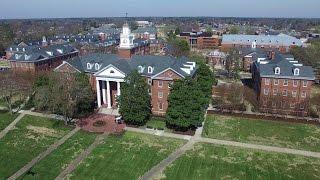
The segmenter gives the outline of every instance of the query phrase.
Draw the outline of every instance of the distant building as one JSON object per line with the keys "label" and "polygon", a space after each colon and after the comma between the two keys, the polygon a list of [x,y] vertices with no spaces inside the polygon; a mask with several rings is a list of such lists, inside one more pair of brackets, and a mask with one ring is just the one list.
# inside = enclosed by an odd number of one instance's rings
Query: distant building
{"label": "distant building", "polygon": [[269,57],[262,57],[257,59],[253,64],[252,75],[254,82],[254,88],[257,93],[259,104],[259,108],[261,112],[275,113],[280,114],[303,116],[307,116],[309,113],[311,92],[311,88],[315,79],[313,68],[309,66],[305,66],[301,64],[291,56],[284,55],[277,53],[270,53]]}
{"label": "distant building", "polygon": [[184,33],[180,33],[179,37],[186,40],[189,44],[191,48],[204,49],[209,49],[218,48],[220,45],[220,41],[221,43],[220,37],[217,35],[212,35],[212,33],[202,32],[182,32]]}
{"label": "distant building", "polygon": [[91,84],[96,91],[97,103],[98,107],[113,108],[117,108],[117,104],[116,97],[121,94],[121,88],[125,78],[132,70],[137,70],[149,85],[149,92],[151,97],[152,113],[156,115],[164,115],[168,107],[168,97],[170,90],[170,86],[175,80],[184,78],[189,76],[193,77],[196,72],[196,63],[191,61],[187,58],[176,58],[169,56],[153,56],[144,54],[140,51],[140,55],[135,55],[136,49],[134,36],[131,32],[128,25],[125,23],[121,34],[120,45],[118,49],[118,54],[92,54],[66,61],[54,70],[57,72],[82,72],[88,74],[90,77]]}
{"label": "distant building", "polygon": [[139,28],[131,32],[135,35],[135,38],[139,39],[143,39],[152,40],[157,39],[157,29],[154,27],[139,27]]}
{"label": "distant building", "polygon": [[151,26],[154,24],[152,22],[146,21],[136,21],[136,22],[139,28],[140,27],[146,27]]}
{"label": "distant building", "polygon": [[280,35],[223,35],[222,38],[221,46],[221,50],[226,52],[227,51],[232,48],[249,48],[251,47],[256,48],[254,47],[265,49],[276,49],[282,53],[286,53],[290,51],[291,48],[297,46],[302,47],[303,43],[298,39],[294,37],[283,34],[278,34]]}
{"label": "distant building", "polygon": [[210,67],[214,68],[215,69],[223,69],[225,68],[225,64],[226,58],[227,57],[226,53],[222,52],[218,50],[213,50],[215,51],[212,51],[208,54],[207,54],[206,58],[207,56],[207,61]]}
{"label": "distant building", "polygon": [[58,44],[60,45],[38,46],[33,46],[21,47],[17,46],[15,47],[9,47],[7,50],[7,54],[8,60],[10,64],[11,69],[15,71],[24,71],[34,73],[41,71],[48,71],[53,69],[60,65],[64,61],[72,58],[78,55],[78,50],[72,46],[67,44]]}

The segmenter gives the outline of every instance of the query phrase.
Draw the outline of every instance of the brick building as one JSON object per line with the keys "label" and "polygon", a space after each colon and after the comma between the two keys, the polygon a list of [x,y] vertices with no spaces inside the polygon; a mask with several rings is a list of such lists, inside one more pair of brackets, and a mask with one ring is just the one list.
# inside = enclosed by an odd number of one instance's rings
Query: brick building
{"label": "brick building", "polygon": [[150,87],[149,92],[151,96],[152,112],[156,115],[164,115],[167,109],[168,105],[167,99],[169,94],[170,88],[169,86],[174,80],[183,78],[194,75],[196,70],[196,64],[187,58],[176,58],[169,56],[160,56],[142,55],[136,55],[133,53],[135,48],[134,41],[134,36],[127,25],[124,25],[121,35],[120,45],[118,49],[118,54],[92,54],[66,61],[54,70],[58,72],[82,72],[87,73],[90,77],[91,84],[97,92],[97,101],[98,107],[117,108],[116,97],[121,94],[121,85],[124,81],[125,76],[132,71],[136,70],[143,76]]}
{"label": "brick building", "polygon": [[222,36],[221,49],[222,51],[226,52],[232,48],[249,48],[253,46],[263,49],[276,49],[282,53],[286,53],[289,52],[292,47],[299,46],[299,47],[303,46],[303,43],[298,39],[294,37],[283,34],[278,34],[280,35],[224,35]]}
{"label": "brick building", "polygon": [[15,71],[25,71],[34,73],[40,71],[48,71],[53,69],[60,65],[64,61],[72,58],[78,55],[78,50],[67,44],[62,45],[58,45],[40,46],[35,46],[27,48],[23,47],[15,50],[18,50],[10,54],[8,60],[10,64],[10,68]]}
{"label": "brick building", "polygon": [[256,90],[259,103],[259,107],[261,112],[284,114],[302,116],[307,116],[309,113],[310,102],[311,92],[311,88],[315,79],[314,73],[312,67],[308,66],[304,66],[297,61],[288,56],[277,53],[273,54],[267,58],[262,58],[258,60],[253,63],[253,71],[254,89]]}
{"label": "brick building", "polygon": [[216,48],[220,46],[221,41],[220,37],[216,35],[212,35],[212,33],[202,32],[182,32],[184,33],[180,33],[179,37],[186,40],[189,44],[191,48],[202,49],[211,49]]}

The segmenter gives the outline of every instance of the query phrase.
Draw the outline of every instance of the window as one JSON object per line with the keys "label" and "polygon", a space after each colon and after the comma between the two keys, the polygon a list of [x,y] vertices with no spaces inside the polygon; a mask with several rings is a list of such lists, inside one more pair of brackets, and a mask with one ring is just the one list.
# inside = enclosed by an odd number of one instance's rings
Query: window
{"label": "window", "polygon": [[163,92],[158,92],[158,98],[163,98]]}
{"label": "window", "polygon": [[158,83],[158,87],[163,87],[163,81],[159,80]]}
{"label": "window", "polygon": [[269,89],[264,89],[264,94],[267,95],[269,94]]}
{"label": "window", "polygon": [[278,93],[278,89],[273,89],[273,95],[275,95],[275,97]]}
{"label": "window", "polygon": [[280,74],[280,69],[281,68],[277,67],[275,69],[275,74],[278,75]]}
{"label": "window", "polygon": [[173,84],[172,80],[171,82],[168,83],[168,89],[172,89],[171,88]]}
{"label": "window", "polygon": [[92,69],[92,64],[88,63],[87,64],[87,69]]}
{"label": "window", "polygon": [[296,105],[294,104],[296,103],[290,103],[290,108],[293,109],[294,109]]}
{"label": "window", "polygon": [[150,65],[148,68],[148,72],[149,74],[153,73],[153,69]]}
{"label": "window", "polygon": [[300,71],[299,68],[295,68],[294,71],[294,76],[298,76]]}
{"label": "window", "polygon": [[265,85],[270,85],[270,79],[265,79]]}
{"label": "window", "polygon": [[288,86],[288,80],[286,78],[283,82],[283,86]]}
{"label": "window", "polygon": [[296,87],[298,86],[298,81],[297,80],[293,80],[293,86]]}
{"label": "window", "polygon": [[283,90],[283,96],[287,96],[288,95],[288,91],[287,90]]}
{"label": "window", "polygon": [[297,91],[292,91],[292,97],[296,97],[297,95]]}
{"label": "window", "polygon": [[100,69],[100,65],[97,63],[95,63],[95,70],[99,70]]}
{"label": "window", "polygon": [[278,79],[274,79],[274,85],[278,85],[279,84],[279,80]]}
{"label": "window", "polygon": [[140,66],[138,66],[138,71],[140,74],[143,73],[144,69],[144,67]]}
{"label": "window", "polygon": [[150,79],[148,79],[148,84],[151,85],[152,85],[152,80]]}
{"label": "window", "polygon": [[163,110],[163,103],[159,102],[158,104],[158,108],[159,110]]}
{"label": "window", "polygon": [[307,96],[306,91],[302,91],[301,96],[302,98],[306,98],[306,94]]}
{"label": "window", "polygon": [[307,87],[308,83],[307,81],[303,81],[303,87]]}
{"label": "window", "polygon": [[303,110],[305,108],[304,104],[300,104],[300,109]]}
{"label": "window", "polygon": [[277,105],[275,101],[272,101],[272,107],[276,107],[276,105]]}

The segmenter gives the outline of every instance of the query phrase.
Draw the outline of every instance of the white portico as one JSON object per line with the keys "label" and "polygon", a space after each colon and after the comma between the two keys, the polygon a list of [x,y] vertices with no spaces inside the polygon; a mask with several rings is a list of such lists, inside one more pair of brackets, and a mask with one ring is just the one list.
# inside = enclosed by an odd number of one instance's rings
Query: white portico
{"label": "white portico", "polygon": [[121,83],[124,82],[125,73],[124,73],[114,66],[110,64],[106,67],[99,71],[99,72],[95,73],[96,81],[97,101],[98,106],[99,108],[103,106],[104,106],[111,109],[111,108],[115,108],[117,107],[116,100],[117,96],[120,96],[121,92]]}

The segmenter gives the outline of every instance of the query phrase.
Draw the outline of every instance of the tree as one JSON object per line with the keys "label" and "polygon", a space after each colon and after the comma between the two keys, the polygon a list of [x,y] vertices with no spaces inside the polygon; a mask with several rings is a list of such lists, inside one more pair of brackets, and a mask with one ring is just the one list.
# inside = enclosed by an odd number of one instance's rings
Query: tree
{"label": "tree", "polygon": [[252,27],[248,26],[247,25],[245,32],[246,30],[246,34],[249,35],[254,35],[255,33],[255,32]]}
{"label": "tree", "polygon": [[173,128],[177,130],[186,131],[189,129],[194,129],[200,126],[204,119],[204,107],[203,103],[204,95],[200,89],[199,89],[197,84],[195,80],[188,77],[187,78],[180,80],[175,81],[172,86],[168,99],[169,104],[166,115],[166,122],[167,126]]}
{"label": "tree", "polygon": [[138,125],[143,125],[149,120],[151,113],[151,103],[150,96],[148,92],[148,86],[146,83],[144,78],[140,76],[140,74],[136,71],[134,71],[127,75],[125,79],[125,81],[121,87],[121,94],[118,100],[119,104],[119,113],[120,113],[127,124]]}
{"label": "tree", "polygon": [[168,41],[168,46],[170,49],[170,54],[176,57],[184,56],[188,56],[190,51],[190,48],[188,42],[186,40],[178,38],[169,38]]}
{"label": "tree", "polygon": [[[32,90],[33,78],[34,76],[28,73],[18,72],[6,71],[8,72],[0,72],[0,96],[4,101],[10,113],[12,114],[19,111],[21,106],[20,107],[18,103],[17,106],[18,107],[14,107],[14,103],[23,101],[27,98],[28,98],[31,93],[32,95]],[[15,112],[13,108],[17,108]]]}
{"label": "tree", "polygon": [[130,29],[133,31],[137,29],[139,28],[137,27],[139,27],[137,22],[136,21],[132,21],[131,23],[130,21]]}
{"label": "tree", "polygon": [[204,105],[207,106],[212,96],[212,87],[215,80],[214,74],[213,73],[207,65],[203,63],[199,63],[198,66],[196,77],[196,81],[198,85],[199,88],[202,92],[205,97],[204,101]]}
{"label": "tree", "polygon": [[179,27],[178,26],[175,30],[175,35],[180,35],[181,31]]}
{"label": "tree", "polygon": [[226,60],[226,64],[225,67],[228,73],[229,77],[234,77],[235,79],[239,79],[240,77],[239,73],[240,73],[241,68],[241,64],[240,60],[241,58],[237,49],[233,48],[229,50]]}
{"label": "tree", "polygon": [[[93,111],[94,107],[94,94],[89,84],[89,79],[87,75],[80,73],[52,73],[45,77],[41,77],[36,81],[36,85],[35,104],[38,110],[45,110],[54,113],[63,115],[65,118],[65,123],[67,124],[74,118],[82,117],[88,115]],[[43,79],[48,79],[47,83],[43,83]]]}
{"label": "tree", "polygon": [[232,26],[230,29],[229,33],[232,34],[238,34],[239,32],[239,28],[236,26]]}

